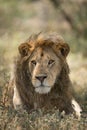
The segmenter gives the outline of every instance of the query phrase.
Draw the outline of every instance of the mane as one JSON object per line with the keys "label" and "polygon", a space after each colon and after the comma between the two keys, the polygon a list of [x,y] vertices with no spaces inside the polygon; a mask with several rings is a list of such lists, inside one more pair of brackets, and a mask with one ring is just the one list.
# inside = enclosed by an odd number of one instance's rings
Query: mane
{"label": "mane", "polygon": [[39,32],[41,33],[31,35],[25,42],[26,44],[27,42],[30,48],[31,53],[35,48],[41,46],[39,47],[48,46],[50,47],[56,52],[55,44],[56,45],[58,46],[59,49],[60,47],[61,46],[65,44],[65,42],[62,36],[61,36],[57,33],[53,32],[55,33],[51,33],[47,34],[49,33]]}
{"label": "mane", "polygon": [[[15,83],[18,90],[20,96],[24,105],[25,106],[30,110],[34,108],[33,104],[36,102],[38,103],[38,106],[43,107],[44,105],[44,103],[48,105],[46,106],[45,104],[45,108],[46,107],[50,106],[51,109],[51,107],[50,100],[52,103],[53,98],[57,99],[56,100],[56,102],[53,101],[54,106],[59,105],[62,110],[64,106],[62,106],[63,102],[66,103],[66,107],[67,105],[69,106],[65,108],[67,112],[72,111],[72,109],[70,101],[72,97],[70,94],[69,96],[69,94],[71,90],[69,86],[71,86],[71,83],[69,77],[69,67],[66,61],[62,59],[62,68],[60,74],[57,78],[55,82],[54,86],[51,91],[50,93],[42,95],[35,92],[34,88],[31,81],[31,76],[30,71],[28,65],[30,55],[27,56],[23,57],[19,56],[15,64]],[[39,35],[34,35],[29,38],[26,42],[30,44],[29,45],[33,46],[33,48],[31,52],[32,54],[32,52],[36,47],[41,46],[51,46],[55,43],[56,44],[60,43],[64,43],[64,41],[62,37],[55,33],[53,33],[48,35],[46,34],[42,35],[42,33],[37,34]],[[59,98],[61,100],[58,102]],[[48,98],[48,102],[47,100]],[[71,107],[71,109],[69,108]]]}
{"label": "mane", "polygon": [[27,43],[32,44],[32,43],[36,46],[46,45],[44,46],[48,45],[52,45],[52,43],[58,44],[59,43],[65,43],[65,42],[62,36],[61,37],[58,33],[54,32],[55,33],[51,32],[53,33],[50,32],[48,35],[48,33],[40,32],[41,33],[31,35],[26,41]]}
{"label": "mane", "polygon": [[[69,92],[70,91],[71,91],[69,87],[70,85],[71,87],[71,83],[68,75],[69,73],[69,68],[67,63],[63,66],[60,74],[57,78],[53,88],[52,87],[52,91],[50,93],[43,95],[41,95],[35,92],[34,88],[31,82],[31,75],[29,71],[28,64],[29,57],[25,60],[24,60],[20,58],[18,58],[18,59],[15,66],[16,71],[15,72],[15,83],[18,90],[21,98],[24,105],[24,107],[28,108],[28,110],[29,110],[33,109],[34,105],[33,107],[32,102],[34,103],[36,99],[38,101],[39,105],[44,104],[42,103],[47,99],[45,98],[50,98],[51,96],[52,95],[57,96],[64,98],[64,95],[66,100],[66,97],[68,101],[69,100],[72,98],[71,96],[67,97],[67,95]],[[20,61],[23,60],[22,62]],[[41,101],[41,104],[40,103]],[[67,102],[66,103],[67,105]]]}

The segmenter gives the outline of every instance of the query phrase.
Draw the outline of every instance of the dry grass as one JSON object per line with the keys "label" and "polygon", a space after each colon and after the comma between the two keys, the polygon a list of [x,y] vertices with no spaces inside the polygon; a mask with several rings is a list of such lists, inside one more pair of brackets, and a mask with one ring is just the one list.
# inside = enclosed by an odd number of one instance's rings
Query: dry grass
{"label": "dry grass", "polygon": [[45,129],[50,130],[75,130],[73,129],[78,130],[86,130],[87,126],[87,118],[85,117],[86,118],[81,118],[81,120],[76,119],[73,115],[65,116],[63,113],[60,115],[58,110],[53,110],[47,114],[44,115],[42,111],[41,110],[35,111],[31,112],[33,113],[28,114],[25,110],[21,110],[20,112],[17,112],[13,110],[10,108],[0,108],[0,117],[1,115],[0,124],[0,130],[16,130],[18,128],[22,127],[22,130],[47,130]]}

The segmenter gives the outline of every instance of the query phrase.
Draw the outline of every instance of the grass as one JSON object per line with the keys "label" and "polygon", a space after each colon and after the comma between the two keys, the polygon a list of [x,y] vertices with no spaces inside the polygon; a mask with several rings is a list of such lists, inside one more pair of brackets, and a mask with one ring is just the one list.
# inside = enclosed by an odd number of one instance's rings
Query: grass
{"label": "grass", "polygon": [[22,127],[23,130],[47,130],[45,129],[50,130],[75,130],[73,129],[78,130],[86,130],[87,126],[87,117],[83,118],[81,118],[81,120],[76,119],[73,115],[67,115],[67,116],[63,113],[60,115],[58,110],[53,110],[47,114],[45,114],[44,116],[43,111],[39,110],[37,111],[33,111],[33,112],[29,114],[24,110],[22,110],[18,112],[19,111],[14,111],[13,109],[9,108],[0,108],[0,117],[1,115],[0,124],[0,130],[16,130],[18,128]]}

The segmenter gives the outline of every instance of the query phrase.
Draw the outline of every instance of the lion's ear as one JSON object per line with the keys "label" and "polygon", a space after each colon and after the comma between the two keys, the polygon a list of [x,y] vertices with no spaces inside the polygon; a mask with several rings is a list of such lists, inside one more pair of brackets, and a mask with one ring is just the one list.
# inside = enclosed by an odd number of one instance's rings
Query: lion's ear
{"label": "lion's ear", "polygon": [[27,56],[29,53],[30,49],[30,45],[27,43],[22,43],[18,48],[19,52],[21,55],[22,56]]}
{"label": "lion's ear", "polygon": [[65,57],[67,57],[68,53],[69,53],[70,49],[69,45],[67,43],[63,43],[65,44],[60,45],[59,50],[60,48],[61,54]]}

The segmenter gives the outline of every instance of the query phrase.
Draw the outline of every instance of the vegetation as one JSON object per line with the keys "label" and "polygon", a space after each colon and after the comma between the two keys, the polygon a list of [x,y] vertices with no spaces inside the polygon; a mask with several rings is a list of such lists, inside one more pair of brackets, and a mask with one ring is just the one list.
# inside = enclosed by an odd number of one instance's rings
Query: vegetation
{"label": "vegetation", "polygon": [[47,113],[49,114],[44,115],[42,111],[40,110],[33,112],[35,111],[31,112],[33,113],[27,114],[27,112],[22,110],[23,111],[18,112],[14,111],[9,108],[9,109],[4,110],[4,112],[2,111],[0,111],[2,113],[0,113],[2,117],[0,120],[0,124],[1,130],[16,130],[16,129],[20,130],[22,126],[22,129],[25,130],[46,130],[44,129],[51,130],[74,130],[72,129],[79,130],[86,130],[87,126],[87,119],[83,118],[81,120],[75,119],[73,115],[65,116],[63,112],[61,115],[60,115],[58,110],[52,110],[52,112]]}
{"label": "vegetation", "polygon": [[[87,73],[87,57],[86,59],[87,53],[87,36],[86,38],[87,32],[87,4],[86,0],[76,0],[78,1],[72,0],[65,0],[67,1],[61,0],[26,0],[0,0],[0,55],[0,130],[21,130],[21,125],[23,130],[46,130],[44,129],[51,130],[86,130],[87,128]],[[70,66],[71,71],[70,76],[73,84],[73,88],[75,91],[75,96],[77,100],[80,104],[83,110],[81,120],[79,120],[72,115],[65,115],[64,113],[60,114],[58,110],[53,110],[49,112],[46,114],[43,113],[43,110],[33,111],[28,114],[25,110],[17,111],[16,112],[8,102],[7,97],[11,94],[9,93],[8,92],[8,84],[10,77],[10,66],[12,66],[13,58],[13,57],[17,55],[17,48],[19,44],[29,37],[30,34],[35,32],[36,33],[40,31],[56,31],[60,33],[65,39],[69,44],[71,48],[71,52],[68,58],[68,62]]]}

